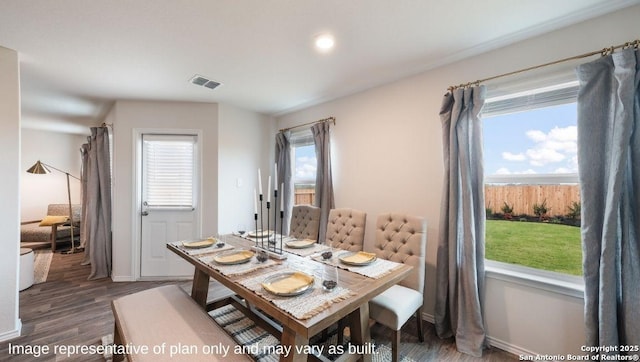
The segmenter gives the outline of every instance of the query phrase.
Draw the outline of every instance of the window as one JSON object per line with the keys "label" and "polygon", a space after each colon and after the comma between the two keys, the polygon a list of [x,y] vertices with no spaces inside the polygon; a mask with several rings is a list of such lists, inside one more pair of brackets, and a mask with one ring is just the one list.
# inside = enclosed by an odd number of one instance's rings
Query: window
{"label": "window", "polygon": [[576,276],[582,275],[582,253],[580,235],[580,207],[577,154],[577,82],[567,82],[560,85],[495,97],[488,97],[482,115],[483,119],[486,225],[486,259],[506,264],[525,273],[558,275],[554,273]]}
{"label": "window", "polygon": [[306,204],[313,205],[315,202],[315,183],[317,166],[317,162],[313,137],[310,129],[299,131],[291,134],[290,142],[292,149],[292,157],[294,160],[294,172],[293,179],[295,191],[294,201],[294,205]]}
{"label": "window", "polygon": [[144,134],[143,139],[143,176],[144,180],[143,199],[147,202],[149,207],[194,207],[195,154],[196,136],[170,135],[152,135]]}

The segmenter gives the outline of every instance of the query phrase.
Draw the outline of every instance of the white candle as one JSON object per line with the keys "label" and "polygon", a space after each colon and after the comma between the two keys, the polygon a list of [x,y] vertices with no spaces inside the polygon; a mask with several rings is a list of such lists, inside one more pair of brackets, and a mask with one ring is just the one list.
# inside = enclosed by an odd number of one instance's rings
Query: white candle
{"label": "white candle", "polygon": [[281,185],[281,189],[283,193],[283,195],[281,197],[281,208],[280,208],[283,212],[284,208],[284,185],[283,182]]}
{"label": "white candle", "polygon": [[271,180],[271,176],[268,176],[267,194],[267,202],[270,202],[270,196]]}
{"label": "white candle", "polygon": [[274,191],[277,191],[278,187],[278,178],[277,180],[278,174],[278,170],[277,163],[275,163],[275,167],[274,182]]}
{"label": "white candle", "polygon": [[262,195],[263,193],[262,187],[261,174],[260,167],[258,170],[258,180],[259,194]]}
{"label": "white candle", "polygon": [[253,197],[254,205],[254,214],[257,214],[257,199],[256,190],[254,187],[254,199]]}

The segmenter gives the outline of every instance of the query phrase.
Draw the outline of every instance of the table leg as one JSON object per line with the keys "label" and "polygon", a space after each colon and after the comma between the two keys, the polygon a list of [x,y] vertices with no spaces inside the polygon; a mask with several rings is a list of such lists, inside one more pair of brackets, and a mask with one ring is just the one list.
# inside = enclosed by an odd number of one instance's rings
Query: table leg
{"label": "table leg", "polygon": [[192,286],[191,297],[201,306],[206,309],[209,285],[209,281],[210,277],[207,273],[197,268],[196,267],[194,274],[193,282]]}
{"label": "table leg", "polygon": [[296,362],[307,361],[307,354],[303,352],[304,347],[309,346],[309,339],[304,338],[297,334],[292,330],[285,326],[284,325],[281,340],[281,344],[283,348],[290,349],[288,355],[280,355],[280,362]]}
{"label": "table leg", "polygon": [[[372,347],[371,340],[369,322],[369,307],[368,302],[363,304],[356,310],[349,315],[351,328],[350,334],[351,338],[351,344],[353,344],[363,351],[367,352],[371,352]],[[372,355],[369,353],[364,353],[362,356],[362,362],[372,362]]]}

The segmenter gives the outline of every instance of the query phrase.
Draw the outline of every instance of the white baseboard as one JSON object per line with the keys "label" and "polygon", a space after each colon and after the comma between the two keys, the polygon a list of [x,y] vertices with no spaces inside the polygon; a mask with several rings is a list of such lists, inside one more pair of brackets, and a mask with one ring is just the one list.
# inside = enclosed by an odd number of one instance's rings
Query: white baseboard
{"label": "white baseboard", "polygon": [[534,356],[539,355],[520,347],[490,336],[487,336],[487,339],[490,345],[490,346],[498,348],[502,350],[513,354],[517,356]]}
{"label": "white baseboard", "polygon": [[[513,354],[517,356],[523,355],[524,356],[534,356],[538,354],[532,352],[520,347],[490,336],[487,336],[487,340],[490,346],[498,348],[509,353]],[[434,316],[426,313],[422,313],[422,319],[432,324],[435,324],[435,320]]]}
{"label": "white baseboard", "polygon": [[111,278],[113,282],[133,282],[137,280],[131,276],[116,276],[112,275]]}
{"label": "white baseboard", "polygon": [[18,337],[22,334],[21,333],[22,324],[20,319],[17,319],[16,328],[16,329],[9,331],[1,333],[0,334],[0,342],[2,342],[7,341]]}

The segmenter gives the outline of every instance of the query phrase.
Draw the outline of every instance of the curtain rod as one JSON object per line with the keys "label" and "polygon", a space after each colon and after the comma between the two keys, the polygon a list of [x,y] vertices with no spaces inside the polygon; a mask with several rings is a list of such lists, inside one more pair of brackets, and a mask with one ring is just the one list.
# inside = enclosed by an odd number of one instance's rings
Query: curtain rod
{"label": "curtain rod", "polygon": [[330,117],[316,121],[306,123],[299,125],[281,129],[278,131],[283,132],[288,131],[293,129],[302,127],[319,123],[326,122],[332,122],[335,126],[336,122],[336,121],[335,117]]}
{"label": "curtain rod", "polygon": [[562,59],[539,65],[534,66],[518,70],[478,80],[464,84],[455,85],[447,88],[450,92],[458,88],[462,88],[469,87],[473,85],[478,85],[487,81],[509,76],[557,64],[573,60],[585,58],[599,54],[602,56],[606,56],[612,54],[615,50],[620,48],[627,49],[633,46],[637,49],[640,47],[640,39],[636,39],[636,40],[613,46],[596,51],[594,51],[578,55]]}

